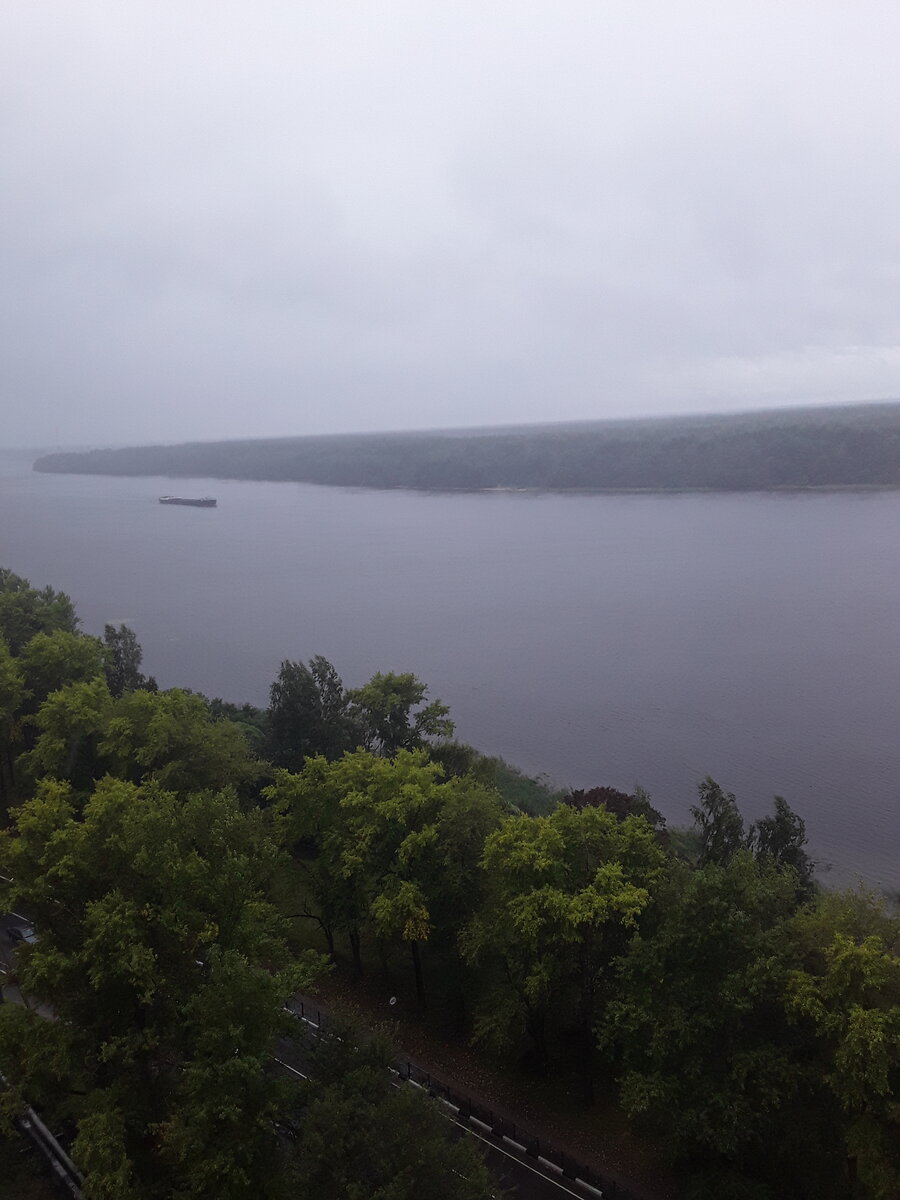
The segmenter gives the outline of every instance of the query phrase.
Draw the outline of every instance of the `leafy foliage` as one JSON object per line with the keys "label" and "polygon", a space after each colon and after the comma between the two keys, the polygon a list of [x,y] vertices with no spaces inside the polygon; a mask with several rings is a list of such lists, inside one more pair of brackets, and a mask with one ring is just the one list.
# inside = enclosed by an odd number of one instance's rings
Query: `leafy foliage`
{"label": "leafy foliage", "polygon": [[812,893],[814,864],[803,848],[806,842],[805,824],[781,796],[776,796],[773,803],[774,815],[762,818],[752,825],[748,837],[748,843],[758,859],[770,861],[780,867],[793,869],[797,877],[799,894],[806,898]]}
{"label": "leafy foliage", "polygon": [[563,797],[565,803],[578,810],[601,805],[621,820],[629,816],[642,816],[653,827],[660,830],[666,825],[665,818],[652,804],[648,793],[638,786],[633,794],[627,794],[611,787],[596,787],[591,789],[572,791]]}
{"label": "leafy foliage", "polygon": [[900,1191],[900,976],[900,958],[887,947],[880,936],[872,934],[861,939],[836,930],[830,944],[825,946],[812,970],[793,972],[788,985],[788,1009],[793,1019],[810,1024],[817,1036],[824,1085],[833,1093],[845,1115],[843,1132],[847,1153],[868,1193],[876,1200],[892,1200]]}
{"label": "leafy foliage", "polygon": [[726,865],[745,844],[744,823],[734,795],[726,792],[708,775],[698,786],[700,804],[691,807],[700,840],[699,862],[702,867],[711,863],[721,866]]}
{"label": "leafy foliage", "polygon": [[4,816],[12,795],[14,783],[14,758],[15,744],[20,732],[20,709],[26,694],[25,682],[18,663],[10,654],[2,638],[0,638],[0,820]]}
{"label": "leafy foliage", "polygon": [[18,655],[24,646],[38,633],[50,633],[57,631],[77,633],[78,621],[73,604],[68,596],[49,587],[40,590],[32,588],[28,581],[6,568],[0,568],[0,635],[13,655]]}
{"label": "leafy foliage", "polygon": [[413,673],[378,673],[360,688],[349,693],[352,709],[362,734],[362,746],[390,758],[399,751],[421,749],[430,738],[451,738],[454,728],[447,706],[436,700],[426,704],[427,688]]}
{"label": "leafy foliage", "polygon": [[387,1069],[392,1056],[383,1038],[365,1038],[357,1028],[335,1028],[332,1035],[316,1044],[312,1064],[313,1079],[305,1086],[296,1114],[298,1138],[293,1157],[291,1188],[296,1200],[319,1200],[323,1197],[344,1197],[348,1200],[417,1200],[424,1195],[439,1200],[489,1200],[495,1193],[483,1162],[468,1140],[451,1140],[449,1123],[439,1114],[435,1101],[393,1085]]}
{"label": "leafy foliage", "polygon": [[111,695],[115,698],[119,698],[127,692],[147,687],[151,690],[156,690],[155,680],[146,678],[140,671],[143,654],[134,631],[124,624],[117,626],[105,624],[103,642],[104,647],[103,658],[105,675]]}
{"label": "leafy foliage", "polygon": [[280,771],[265,796],[285,815],[290,838],[307,878],[310,907],[307,914],[323,926],[332,947],[335,930],[347,934],[359,969],[359,938],[364,927],[370,926],[379,936],[410,944],[420,999],[424,1000],[419,948],[435,934],[451,939],[463,914],[472,911],[479,894],[478,858],[485,836],[502,818],[500,798],[467,776],[440,782],[440,767],[427,761],[423,752],[401,751],[391,760],[360,750],[330,764],[325,758],[309,759],[300,775]]}
{"label": "leafy foliage", "polygon": [[306,664],[286,660],[282,662],[278,676],[271,686],[268,719],[273,762],[278,766],[298,771],[307,758],[322,755],[331,761],[362,743],[362,735],[351,715],[349,697],[334,666],[322,656],[315,656]]}
{"label": "leafy foliage", "polygon": [[619,996],[611,1005],[602,1040],[622,1055],[622,1096],[627,1112],[650,1115],[680,1156],[735,1158],[762,1146],[778,1127],[779,1114],[798,1086],[798,1069],[791,1059],[789,1034],[781,1000],[790,964],[785,930],[795,908],[793,878],[756,862],[743,850],[723,865],[711,862],[697,871],[682,869],[672,873],[660,901],[658,927],[633,939],[619,967]]}
{"label": "leafy foliage", "polygon": [[212,720],[202,697],[175,689],[163,692],[141,690],[126,692],[118,699],[112,698],[104,678],[99,676],[87,683],[72,684],[51,694],[38,710],[33,722],[38,734],[33,748],[22,761],[33,776],[49,775],[72,782],[82,792],[107,773],[136,783],[153,778],[166,788],[184,792],[229,786],[246,789],[259,777],[260,766],[251,754],[243,733],[234,722]]}
{"label": "leafy foliage", "polygon": [[290,1172],[283,1172],[289,1086],[263,1071],[285,996],[323,965],[315,954],[291,960],[284,938],[288,926],[266,899],[272,883],[289,875],[300,915],[317,922],[335,959],[345,939],[358,970],[364,946],[407,951],[420,1001],[440,987],[480,1042],[552,1069],[580,1068],[589,1098],[595,1079],[617,1084],[624,1107],[690,1169],[685,1194],[700,1197],[816,1196],[816,1200],[894,1200],[900,1189],[900,920],[871,892],[831,893],[815,886],[803,821],[782,797],[746,831],[736,798],[708,777],[700,785],[693,830],[670,830],[645,794],[598,788],[565,796],[450,738],[449,712],[413,674],[381,673],[349,692],[327,659],[283,663],[267,711],[175,690],[157,693],[140,673],[141,651],[130,629],[107,627],[104,644],[80,634],[69,598],[1,572],[0,591],[0,814],[12,824],[0,837],[3,900],[36,920],[39,939],[4,956],[33,1007],[0,1006],[0,1061],[11,1085],[0,1096],[0,1116],[13,1114],[25,1096],[75,1120],[74,1155],[86,1174],[86,1198],[233,1197],[336,1194],[402,1200],[423,1190],[457,1200],[486,1194],[479,1166],[446,1146],[426,1109],[387,1089],[383,1049],[352,1037],[321,1051],[330,1064],[301,1100]]}
{"label": "leafy foliage", "polygon": [[[28,908],[41,932],[37,942],[25,952],[19,970],[22,989],[53,1006],[54,1023],[28,1012],[31,1033],[6,1069],[33,1094],[52,1082],[87,1091],[72,1152],[87,1174],[86,1196],[265,1196],[274,1152],[272,1121],[278,1096],[263,1076],[270,1042],[278,1025],[283,1001],[295,988],[309,982],[316,968],[315,955],[292,967],[288,959],[281,921],[260,892],[277,856],[259,815],[243,815],[230,792],[206,792],[181,799],[153,784],[142,787],[109,778],[97,785],[80,816],[66,784],[43,780],[34,798],[16,810],[13,828],[2,837],[2,862],[12,878],[8,903]],[[0,1043],[10,1049],[9,1023],[22,1024],[21,1011],[0,1007]],[[52,1060],[22,1053],[35,1038],[54,1048]]]}
{"label": "leafy foliage", "polygon": [[70,684],[88,682],[102,676],[101,646],[96,639],[59,630],[49,633],[37,633],[22,649],[18,657],[19,667],[23,674],[28,697],[27,711],[33,712],[53,693]]}
{"label": "leafy foliage", "polygon": [[622,952],[663,873],[664,857],[647,822],[634,816],[620,822],[604,808],[588,807],[578,810],[562,805],[545,818],[512,817],[487,838],[482,862],[488,880],[486,901],[463,933],[463,948],[468,960],[490,965],[493,984],[479,1003],[478,1038],[501,1046],[522,1031],[530,1037],[537,1061],[545,1066],[548,1055],[546,1027],[552,1005],[574,1012],[590,1050],[600,1002],[606,1002],[613,961]]}

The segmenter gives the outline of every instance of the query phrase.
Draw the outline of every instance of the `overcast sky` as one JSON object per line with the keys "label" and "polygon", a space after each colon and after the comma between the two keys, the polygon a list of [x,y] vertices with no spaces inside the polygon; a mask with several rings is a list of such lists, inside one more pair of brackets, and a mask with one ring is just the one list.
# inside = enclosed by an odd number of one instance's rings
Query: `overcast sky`
{"label": "overcast sky", "polygon": [[101,444],[503,423],[900,397],[900,5],[894,0],[708,0],[449,0],[6,0],[0,8],[0,394],[7,445]]}

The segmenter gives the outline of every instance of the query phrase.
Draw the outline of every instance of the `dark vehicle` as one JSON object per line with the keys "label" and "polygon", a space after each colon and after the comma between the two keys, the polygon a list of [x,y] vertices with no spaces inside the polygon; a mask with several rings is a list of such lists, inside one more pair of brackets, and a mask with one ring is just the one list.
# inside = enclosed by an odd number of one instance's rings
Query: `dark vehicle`
{"label": "dark vehicle", "polygon": [[30,926],[12,926],[8,928],[8,936],[12,942],[28,944],[34,944],[37,939],[37,935],[34,929]]}

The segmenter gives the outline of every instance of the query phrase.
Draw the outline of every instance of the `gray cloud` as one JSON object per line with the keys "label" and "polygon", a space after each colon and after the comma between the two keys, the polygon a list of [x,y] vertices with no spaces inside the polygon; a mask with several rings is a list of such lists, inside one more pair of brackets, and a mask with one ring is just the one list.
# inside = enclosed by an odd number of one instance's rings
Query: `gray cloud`
{"label": "gray cloud", "polygon": [[893,210],[900,180],[900,81],[894,67],[900,12],[893,3],[646,1],[424,5],[414,0],[282,3],[40,0],[6,9],[0,41],[0,320],[0,394],[10,443],[97,443],[541,420],[870,398],[900,394],[900,230]]}

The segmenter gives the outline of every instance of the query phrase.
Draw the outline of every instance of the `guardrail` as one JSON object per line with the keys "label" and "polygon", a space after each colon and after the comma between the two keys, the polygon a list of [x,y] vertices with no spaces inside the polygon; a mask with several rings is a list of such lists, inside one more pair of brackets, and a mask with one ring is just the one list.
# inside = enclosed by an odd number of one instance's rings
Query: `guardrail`
{"label": "guardrail", "polygon": [[[47,1161],[51,1169],[58,1180],[76,1200],[80,1200],[81,1195],[82,1176],[71,1159],[34,1109],[28,1106],[22,1116],[15,1120],[15,1124],[22,1134],[28,1137]],[[5,1077],[0,1071],[0,1085],[7,1086]]]}
{"label": "guardrail", "polygon": [[[454,1110],[455,1119],[461,1124],[477,1127],[479,1132],[511,1145],[567,1180],[576,1181],[600,1195],[606,1200],[646,1200],[640,1194],[609,1176],[557,1149],[541,1138],[446,1084],[429,1073],[422,1070],[408,1060],[396,1060],[390,1069],[399,1079],[419,1087]],[[323,1015],[319,1009],[298,1001],[299,1009],[288,1008],[291,1013],[318,1031],[324,1030]]]}

